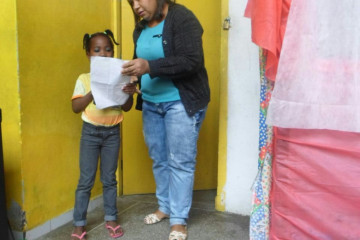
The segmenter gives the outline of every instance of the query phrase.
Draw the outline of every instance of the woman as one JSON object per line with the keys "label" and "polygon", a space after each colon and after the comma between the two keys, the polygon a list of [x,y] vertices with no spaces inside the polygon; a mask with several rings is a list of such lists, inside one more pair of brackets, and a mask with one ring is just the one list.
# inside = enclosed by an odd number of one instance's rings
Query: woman
{"label": "woman", "polygon": [[203,30],[199,22],[192,12],[183,6],[178,4],[171,0],[128,0],[133,10],[136,21],[136,25],[133,36],[135,47],[134,59],[123,65],[122,75],[139,76],[142,95],[138,95],[137,109],[142,109],[143,125],[143,131],[149,154],[153,161],[153,172],[156,183],[156,191],[159,207],[155,212],[146,216],[144,220],[145,224],[153,224],[170,217],[170,224],[171,228],[169,240],[184,240],[188,237],[186,228],[189,211],[191,206],[196,160],[198,134],[210,99],[210,93],[207,74],[204,64],[204,58],[202,44],[202,36]]}

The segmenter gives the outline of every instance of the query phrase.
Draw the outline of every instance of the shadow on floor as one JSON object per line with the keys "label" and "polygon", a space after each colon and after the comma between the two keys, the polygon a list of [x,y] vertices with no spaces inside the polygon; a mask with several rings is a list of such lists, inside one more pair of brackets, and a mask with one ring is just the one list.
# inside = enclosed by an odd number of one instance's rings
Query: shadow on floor
{"label": "shadow on floor", "polygon": [[[249,239],[249,217],[221,212],[215,210],[215,203],[216,190],[207,190],[205,191],[194,191],[193,204],[190,213],[188,225],[188,240],[245,240]],[[146,214],[151,213],[157,209],[157,202],[154,194],[146,194],[144,195],[135,195],[119,197],[117,201],[119,213],[119,221],[123,228],[125,233],[119,240],[167,240],[169,232],[169,219],[153,225],[145,225],[142,220]],[[111,239],[108,234],[103,221],[103,208],[99,207],[88,213],[87,240],[96,240]],[[72,223],[69,223],[37,239],[38,240],[69,240],[72,229]]]}

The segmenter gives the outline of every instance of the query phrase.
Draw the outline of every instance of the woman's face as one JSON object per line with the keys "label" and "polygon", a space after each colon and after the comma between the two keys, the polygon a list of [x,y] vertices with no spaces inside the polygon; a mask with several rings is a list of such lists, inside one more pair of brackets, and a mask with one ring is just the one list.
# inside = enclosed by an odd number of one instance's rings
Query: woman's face
{"label": "woman's face", "polygon": [[132,4],[132,5],[134,12],[142,18],[146,20],[146,21],[150,21],[153,20],[157,7],[157,0],[133,0],[129,2]]}

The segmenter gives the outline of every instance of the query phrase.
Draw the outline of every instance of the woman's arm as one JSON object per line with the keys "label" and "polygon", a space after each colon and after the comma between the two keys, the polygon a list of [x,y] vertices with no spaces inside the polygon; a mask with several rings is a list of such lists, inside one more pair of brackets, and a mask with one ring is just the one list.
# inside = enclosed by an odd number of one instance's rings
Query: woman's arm
{"label": "woman's arm", "polygon": [[93,96],[91,92],[90,90],[90,92],[85,95],[85,96],[73,99],[72,102],[72,109],[74,113],[79,113],[85,110],[85,109],[92,100],[93,102]]}
{"label": "woman's arm", "polygon": [[162,37],[164,49],[165,58],[162,58],[148,61],[150,72],[149,71],[150,77],[163,76],[173,79],[182,78],[193,74],[203,67],[204,63],[202,40],[203,29],[200,23],[194,14],[189,10],[182,6],[174,6],[173,12],[169,11],[167,19],[168,24],[165,23]]}
{"label": "woman's arm", "polygon": [[[202,42],[202,36],[203,30],[198,20],[192,12],[184,7],[178,5],[173,7],[174,9],[169,12],[164,27],[162,38],[164,50],[165,58],[162,58],[148,61],[140,58],[134,59],[123,65],[123,69],[122,74],[127,75],[133,75],[140,76],[146,73],[149,73],[151,78],[158,77],[168,77],[172,79],[183,78],[195,73],[204,66],[204,60]],[[137,39],[134,32],[134,37],[135,47]]]}

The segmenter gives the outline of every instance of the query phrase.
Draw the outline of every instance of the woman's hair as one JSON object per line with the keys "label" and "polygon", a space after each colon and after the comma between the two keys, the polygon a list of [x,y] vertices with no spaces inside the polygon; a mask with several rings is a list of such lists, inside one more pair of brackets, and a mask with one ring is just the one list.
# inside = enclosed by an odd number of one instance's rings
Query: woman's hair
{"label": "woman's hair", "polygon": [[[176,2],[176,0],[155,0],[157,3],[157,7],[154,15],[154,19],[162,19],[163,17],[163,15],[162,10],[165,3],[169,4],[170,6],[175,4]],[[141,18],[134,12],[133,7],[132,9],[134,14],[135,21],[135,25],[142,28],[145,27],[140,24]],[[133,5],[134,0],[128,0],[128,3],[130,4],[131,8]]]}
{"label": "woman's hair", "polygon": [[108,38],[111,45],[112,49],[114,48],[114,44],[118,45],[120,44],[116,42],[114,38],[114,36],[111,30],[108,29],[103,32],[97,32],[93,34],[90,34],[86,33],[83,38],[83,50],[84,48],[86,52],[89,52],[90,50],[90,46],[91,40],[93,37],[100,36],[104,36]]}

